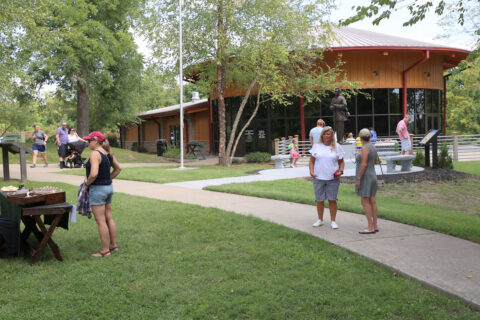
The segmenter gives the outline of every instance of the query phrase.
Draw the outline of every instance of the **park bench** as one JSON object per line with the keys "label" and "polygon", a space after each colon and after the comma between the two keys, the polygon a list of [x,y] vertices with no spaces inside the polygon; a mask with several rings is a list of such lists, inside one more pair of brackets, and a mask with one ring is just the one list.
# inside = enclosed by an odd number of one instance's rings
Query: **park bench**
{"label": "park bench", "polygon": [[284,160],[289,159],[290,159],[290,155],[273,155],[275,156],[271,156],[271,160],[274,160],[275,162],[275,168],[277,169],[284,168]]}
{"label": "park bench", "polygon": [[393,155],[395,156],[390,156],[382,157],[382,161],[386,161],[387,165],[387,173],[391,173],[395,172],[396,161],[399,161],[401,165],[401,172],[406,172],[410,171],[412,166],[412,162],[415,157],[416,156],[410,155]]}
{"label": "park bench", "polygon": [[390,151],[378,151],[377,154],[380,158],[391,156],[401,155],[400,154],[400,152]]}

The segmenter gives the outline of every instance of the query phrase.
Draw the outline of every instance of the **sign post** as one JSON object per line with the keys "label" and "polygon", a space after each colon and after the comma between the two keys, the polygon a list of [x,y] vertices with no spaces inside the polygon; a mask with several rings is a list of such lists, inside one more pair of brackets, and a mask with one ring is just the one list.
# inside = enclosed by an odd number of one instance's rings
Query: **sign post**
{"label": "sign post", "polygon": [[419,144],[424,146],[425,150],[425,167],[430,167],[430,143],[432,146],[432,168],[434,169],[438,168],[438,139],[437,139],[439,132],[439,130],[435,130],[431,129],[427,134],[419,143]]}

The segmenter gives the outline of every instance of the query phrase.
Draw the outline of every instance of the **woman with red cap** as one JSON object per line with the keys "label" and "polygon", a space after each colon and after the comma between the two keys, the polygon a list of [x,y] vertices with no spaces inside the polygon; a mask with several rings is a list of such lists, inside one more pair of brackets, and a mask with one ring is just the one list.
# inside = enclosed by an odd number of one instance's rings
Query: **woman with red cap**
{"label": "woman with red cap", "polygon": [[[110,151],[110,147],[108,141],[102,133],[97,130],[82,138],[87,141],[89,147],[92,151],[89,159],[85,166],[87,178],[84,187],[89,194],[90,205],[92,209],[98,228],[102,246],[100,251],[92,254],[93,257],[99,257],[110,256],[112,252],[118,251],[116,236],[116,226],[112,216],[112,205],[111,207],[113,193],[112,180],[120,173],[121,169],[119,163]],[[113,171],[110,170],[113,166]]]}

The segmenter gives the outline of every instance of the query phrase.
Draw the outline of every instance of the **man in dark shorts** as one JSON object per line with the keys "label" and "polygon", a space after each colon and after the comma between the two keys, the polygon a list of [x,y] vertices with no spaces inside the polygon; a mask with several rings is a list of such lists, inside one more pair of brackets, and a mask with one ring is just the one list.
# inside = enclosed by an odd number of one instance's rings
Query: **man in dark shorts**
{"label": "man in dark shorts", "polygon": [[40,130],[40,129],[39,125],[34,125],[34,131],[30,137],[32,139],[33,143],[33,156],[31,168],[35,168],[38,154],[39,152],[42,157],[44,161],[44,167],[48,167],[48,162],[46,156],[46,143],[48,139],[48,137],[45,133],[44,131]]}
{"label": "man in dark shorts", "polygon": [[58,147],[58,152],[60,164],[59,165],[61,169],[66,168],[65,161],[65,159],[67,155],[68,135],[67,123],[63,122],[61,126],[57,129],[56,134],[56,143]]}

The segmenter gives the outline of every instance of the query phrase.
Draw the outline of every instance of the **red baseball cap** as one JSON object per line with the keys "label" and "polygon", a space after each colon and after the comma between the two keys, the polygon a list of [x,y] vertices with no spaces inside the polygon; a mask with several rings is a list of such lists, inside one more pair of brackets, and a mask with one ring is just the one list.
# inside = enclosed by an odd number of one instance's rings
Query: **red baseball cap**
{"label": "red baseball cap", "polygon": [[101,142],[105,140],[105,138],[104,134],[98,131],[93,131],[87,136],[83,137],[84,140],[95,140]]}

